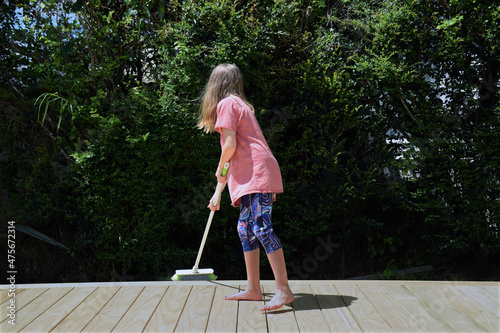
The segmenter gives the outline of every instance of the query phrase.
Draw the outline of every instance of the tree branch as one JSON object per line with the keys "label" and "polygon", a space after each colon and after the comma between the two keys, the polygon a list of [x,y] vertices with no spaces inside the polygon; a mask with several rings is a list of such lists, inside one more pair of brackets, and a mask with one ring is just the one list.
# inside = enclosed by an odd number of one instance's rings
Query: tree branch
{"label": "tree branch", "polygon": [[413,115],[408,106],[402,97],[400,97],[400,101],[401,101],[405,109],[412,119],[417,123],[418,123],[418,122],[417,118]]}

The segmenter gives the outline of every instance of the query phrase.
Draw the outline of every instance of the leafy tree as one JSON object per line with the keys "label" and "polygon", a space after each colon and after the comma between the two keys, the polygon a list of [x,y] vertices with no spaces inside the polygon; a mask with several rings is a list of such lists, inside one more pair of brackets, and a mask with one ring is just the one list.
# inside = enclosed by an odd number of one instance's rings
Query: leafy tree
{"label": "leafy tree", "polygon": [[[13,220],[44,233],[67,251],[34,238],[26,238],[22,253],[24,281],[139,279],[166,279],[178,268],[191,267],[207,216],[205,207],[215,187],[213,173],[220,149],[217,134],[206,135],[195,129],[198,98],[212,68],[223,62],[237,63],[244,75],[246,92],[267,139],[280,164],[286,192],[278,197],[273,220],[283,242],[292,278],[339,278],[372,272],[430,263],[451,272],[461,271],[463,263],[472,266],[481,276],[496,276],[486,268],[498,258],[499,143],[495,129],[499,126],[498,79],[498,6],[492,1],[372,1],[360,0],[338,1],[311,0],[291,1],[181,1],[133,0],[65,1],[43,0],[2,3],[0,97],[0,156],[3,220]],[[212,228],[203,258],[223,278],[245,278],[234,225],[238,211],[224,204]],[[327,252],[319,261],[318,246]],[[39,265],[40,253],[44,253],[44,265]]]}
{"label": "leafy tree", "polygon": [[421,216],[420,231],[427,247],[433,249],[427,253],[437,265],[454,258],[471,255],[474,262],[484,262],[486,255],[498,254],[498,227],[495,222],[498,218],[498,159],[493,152],[498,150],[498,140],[493,130],[499,123],[497,86],[498,78],[498,50],[491,37],[498,34],[498,27],[490,22],[498,22],[498,7],[488,1],[478,5],[471,1],[435,2],[397,1],[384,3],[379,7],[365,6],[359,2],[351,2],[348,6],[356,15],[340,23],[347,24],[343,28],[351,31],[357,28],[357,43],[364,47],[352,57],[355,62],[353,67],[364,79],[359,86],[366,93],[355,96],[364,99],[371,93],[371,97],[366,100],[389,130],[387,134],[402,158],[395,161],[394,165],[401,173],[411,175],[410,179],[396,183],[405,199],[402,203],[408,211]]}

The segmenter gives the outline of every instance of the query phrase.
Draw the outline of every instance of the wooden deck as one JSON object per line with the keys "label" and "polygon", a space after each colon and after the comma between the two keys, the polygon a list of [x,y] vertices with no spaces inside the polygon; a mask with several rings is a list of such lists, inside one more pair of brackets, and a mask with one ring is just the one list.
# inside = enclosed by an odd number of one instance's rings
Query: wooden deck
{"label": "wooden deck", "polygon": [[97,283],[31,285],[17,285],[15,293],[15,326],[9,323],[8,309],[11,299],[8,294],[9,286],[2,285],[0,293],[1,316],[0,332],[161,332],[345,332],[349,331],[364,332],[500,332],[500,282],[351,281],[338,281],[291,281],[291,286],[296,298],[292,304],[272,313],[261,313],[260,308],[273,295],[274,287],[273,281],[262,281],[262,287],[266,298],[262,301],[225,301],[223,296],[232,294],[245,285],[243,281]]}

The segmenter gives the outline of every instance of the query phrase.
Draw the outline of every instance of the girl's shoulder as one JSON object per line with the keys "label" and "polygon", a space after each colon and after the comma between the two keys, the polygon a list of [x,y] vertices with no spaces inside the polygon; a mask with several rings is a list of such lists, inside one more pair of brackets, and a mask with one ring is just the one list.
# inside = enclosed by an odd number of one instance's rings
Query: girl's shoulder
{"label": "girl's shoulder", "polygon": [[245,100],[238,96],[234,95],[230,95],[219,102],[219,106],[221,104],[236,108],[241,110],[242,111],[249,111],[253,113],[252,109],[245,101]]}
{"label": "girl's shoulder", "polygon": [[239,103],[231,96],[228,96],[219,101],[217,105],[217,110],[228,109],[233,109],[239,107]]}
{"label": "girl's shoulder", "polygon": [[238,100],[239,98],[237,96],[231,95],[224,98],[219,101],[218,105],[225,104],[238,104],[237,98]]}
{"label": "girl's shoulder", "polygon": [[241,112],[246,109],[245,108],[246,104],[238,97],[233,95],[231,95],[219,101],[217,108],[219,110],[227,109],[231,109],[236,111]]}

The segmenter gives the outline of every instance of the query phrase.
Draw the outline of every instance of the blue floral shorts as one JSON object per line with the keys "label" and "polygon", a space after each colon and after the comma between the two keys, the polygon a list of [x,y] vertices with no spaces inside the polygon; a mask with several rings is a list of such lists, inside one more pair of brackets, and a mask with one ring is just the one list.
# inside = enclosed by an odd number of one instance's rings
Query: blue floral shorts
{"label": "blue floral shorts", "polygon": [[282,248],[281,244],[273,230],[271,223],[271,218],[273,199],[273,193],[256,193],[247,195],[241,198],[240,214],[238,224],[238,233],[245,252],[254,250],[258,248],[260,242],[265,250],[266,254]]}

